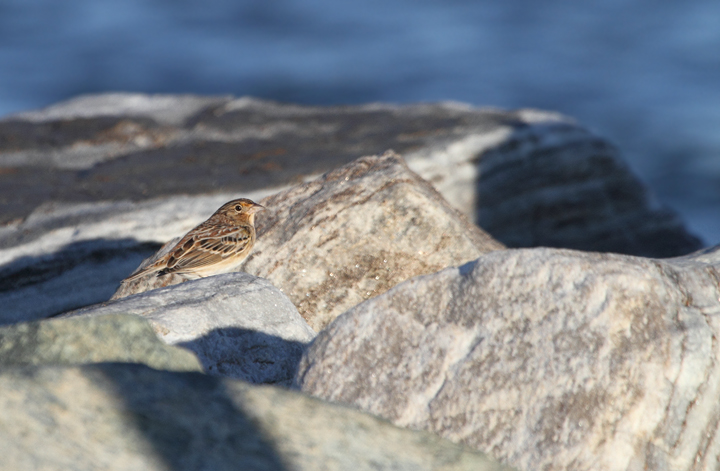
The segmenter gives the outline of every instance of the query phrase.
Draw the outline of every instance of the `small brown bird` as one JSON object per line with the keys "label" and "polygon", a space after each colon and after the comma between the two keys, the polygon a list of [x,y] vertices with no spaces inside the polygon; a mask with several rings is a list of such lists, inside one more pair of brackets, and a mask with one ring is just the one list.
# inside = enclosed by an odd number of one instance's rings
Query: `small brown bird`
{"label": "small brown bird", "polygon": [[237,268],[250,252],[255,242],[256,234],[254,225],[256,212],[264,210],[264,207],[248,199],[243,198],[230,201],[222,206],[208,219],[190,231],[164,256],[152,264],[126,278],[123,283],[154,273],[157,277],[173,273],[191,279],[230,272]]}

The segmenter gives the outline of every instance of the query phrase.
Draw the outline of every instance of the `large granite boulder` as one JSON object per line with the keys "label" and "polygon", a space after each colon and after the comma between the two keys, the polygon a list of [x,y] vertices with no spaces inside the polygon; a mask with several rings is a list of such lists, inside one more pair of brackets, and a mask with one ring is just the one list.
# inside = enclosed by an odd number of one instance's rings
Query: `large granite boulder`
{"label": "large granite boulder", "polygon": [[249,471],[316,470],[341,471],[398,470],[493,471],[510,470],[481,455],[427,433],[398,429],[385,421],[351,409],[326,404],[299,394],[271,387],[254,387],[238,381],[197,374],[157,371],[138,365],[113,364],[77,367],[25,367],[3,368],[0,374],[0,457],[0,469],[10,471],[37,469],[90,471],[183,470],[245,470]]}
{"label": "large granite boulder", "polygon": [[93,306],[66,314],[70,316],[96,317],[114,313],[130,313],[147,319],[158,337],[168,344],[182,346],[194,352],[208,373],[232,377],[255,383],[290,385],[304,347],[316,334],[305,322],[289,299],[268,281],[245,273],[232,273],[197,280]]}
{"label": "large granite boulder", "polygon": [[495,251],[471,263],[410,280],[346,312],[320,333],[303,358],[296,383],[303,391],[326,400],[349,404],[405,427],[428,430],[483,451],[501,461],[524,470],[717,469],[720,453],[720,320],[720,247],[682,258],[664,260],[546,248]]}
{"label": "large granite boulder", "polygon": [[195,355],[183,348],[170,346],[159,340],[148,321],[138,316],[125,314],[111,314],[97,317],[79,317],[67,319],[54,319],[18,324],[0,328],[0,363],[3,367],[25,365],[72,365],[111,362],[141,363],[156,369],[176,371],[202,371],[202,366]]}

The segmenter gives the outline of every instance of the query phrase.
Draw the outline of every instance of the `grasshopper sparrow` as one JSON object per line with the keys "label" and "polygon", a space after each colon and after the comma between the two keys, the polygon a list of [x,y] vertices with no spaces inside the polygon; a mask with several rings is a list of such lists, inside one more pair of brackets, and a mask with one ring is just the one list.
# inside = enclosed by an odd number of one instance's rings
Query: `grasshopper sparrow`
{"label": "grasshopper sparrow", "polygon": [[169,274],[177,274],[187,279],[191,279],[230,272],[237,268],[250,252],[254,244],[256,236],[254,224],[255,213],[266,208],[245,198],[230,201],[217,210],[211,217],[190,231],[164,256],[152,264],[126,278],[123,284],[156,272],[157,277]]}

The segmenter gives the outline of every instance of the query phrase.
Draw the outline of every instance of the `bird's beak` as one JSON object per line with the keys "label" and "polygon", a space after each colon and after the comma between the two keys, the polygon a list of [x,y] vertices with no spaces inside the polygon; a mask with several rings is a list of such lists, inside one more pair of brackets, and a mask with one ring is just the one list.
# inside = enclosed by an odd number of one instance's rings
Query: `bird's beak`
{"label": "bird's beak", "polygon": [[248,208],[248,213],[250,214],[254,214],[260,211],[262,211],[266,210],[266,208],[260,204],[254,203],[254,204],[252,207]]}

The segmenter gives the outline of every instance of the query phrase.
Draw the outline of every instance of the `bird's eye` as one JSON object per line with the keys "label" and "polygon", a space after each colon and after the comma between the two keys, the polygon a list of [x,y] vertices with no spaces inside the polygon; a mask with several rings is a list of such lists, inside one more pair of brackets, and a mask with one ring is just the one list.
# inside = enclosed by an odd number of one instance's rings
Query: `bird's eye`
{"label": "bird's eye", "polygon": [[241,205],[237,205],[236,204],[235,209],[237,212],[241,212],[243,208],[242,207]]}

